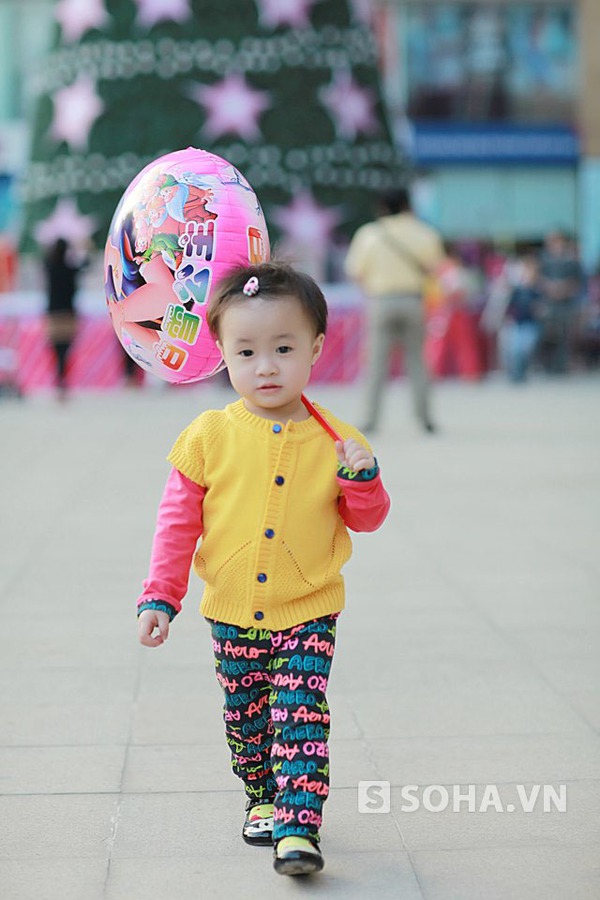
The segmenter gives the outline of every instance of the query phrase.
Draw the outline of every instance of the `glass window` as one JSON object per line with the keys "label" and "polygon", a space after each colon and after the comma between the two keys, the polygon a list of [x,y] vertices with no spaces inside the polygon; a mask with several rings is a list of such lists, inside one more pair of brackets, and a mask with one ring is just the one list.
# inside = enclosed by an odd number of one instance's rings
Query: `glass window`
{"label": "glass window", "polygon": [[406,4],[401,21],[401,43],[404,49],[407,111],[410,118],[431,120],[539,122],[571,123],[574,117],[577,71],[576,13],[571,4],[523,2],[510,5],[498,5],[454,2]]}

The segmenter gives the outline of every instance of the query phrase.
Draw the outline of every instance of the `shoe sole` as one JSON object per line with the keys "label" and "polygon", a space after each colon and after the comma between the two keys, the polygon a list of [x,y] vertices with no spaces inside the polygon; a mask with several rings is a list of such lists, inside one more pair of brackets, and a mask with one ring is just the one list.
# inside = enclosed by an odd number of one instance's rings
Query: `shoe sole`
{"label": "shoe sole", "polygon": [[245,842],[250,845],[263,846],[272,846],[273,842],[272,835],[261,835],[255,838],[248,836],[242,832],[242,837]]}
{"label": "shoe sole", "polygon": [[298,858],[276,858],[274,861],[274,868],[277,873],[283,875],[308,875],[322,870],[324,866],[324,862],[321,856],[307,853]]}

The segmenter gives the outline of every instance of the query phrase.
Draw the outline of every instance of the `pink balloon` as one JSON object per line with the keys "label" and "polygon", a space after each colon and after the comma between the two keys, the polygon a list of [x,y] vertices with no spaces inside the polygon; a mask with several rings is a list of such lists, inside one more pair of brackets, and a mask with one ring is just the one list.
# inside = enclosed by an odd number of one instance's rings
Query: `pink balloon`
{"label": "pink balloon", "polygon": [[124,349],[143,369],[171,383],[194,382],[210,376],[224,367],[223,359],[206,325],[205,313],[216,283],[236,265],[263,262],[269,258],[269,239],[263,211],[251,186],[239,171],[224,159],[201,149],[190,148],[165,155],[151,163],[138,174],[124,193],[112,219],[106,244],[104,261],[106,298],[113,326]]}

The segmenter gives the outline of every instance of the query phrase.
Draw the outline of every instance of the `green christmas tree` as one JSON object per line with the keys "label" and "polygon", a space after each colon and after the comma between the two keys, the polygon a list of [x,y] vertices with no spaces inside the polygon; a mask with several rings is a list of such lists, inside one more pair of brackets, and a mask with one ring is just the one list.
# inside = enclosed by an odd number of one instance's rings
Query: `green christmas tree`
{"label": "green christmas tree", "polygon": [[237,166],[251,182],[263,205],[271,233],[291,254],[322,254],[331,241],[349,235],[372,214],[373,195],[403,180],[403,167],[394,148],[384,113],[377,67],[377,48],[365,0],[118,0],[58,0],[55,8],[56,28],[52,49],[36,76],[37,106],[30,161],[23,187],[25,209],[22,247],[27,251],[60,235],[79,239],[88,236],[101,248],[113,213],[125,188],[141,168],[163,153],[194,145],[215,152]]}

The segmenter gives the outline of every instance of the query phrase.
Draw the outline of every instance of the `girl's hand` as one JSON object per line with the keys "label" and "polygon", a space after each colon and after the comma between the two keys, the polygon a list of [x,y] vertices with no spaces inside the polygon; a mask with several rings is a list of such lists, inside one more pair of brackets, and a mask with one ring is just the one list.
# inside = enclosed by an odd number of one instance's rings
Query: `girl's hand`
{"label": "girl's hand", "polygon": [[337,457],[340,464],[356,472],[366,469],[370,469],[375,467],[375,460],[372,454],[365,448],[356,441],[352,439],[348,439],[343,442],[337,440],[335,443]]}
{"label": "girl's hand", "polygon": [[[170,619],[168,615],[162,611],[147,609],[142,612],[138,618],[138,634],[140,643],[149,647],[155,647],[164,643],[168,639]],[[159,633],[153,637],[153,631],[158,628]]]}

